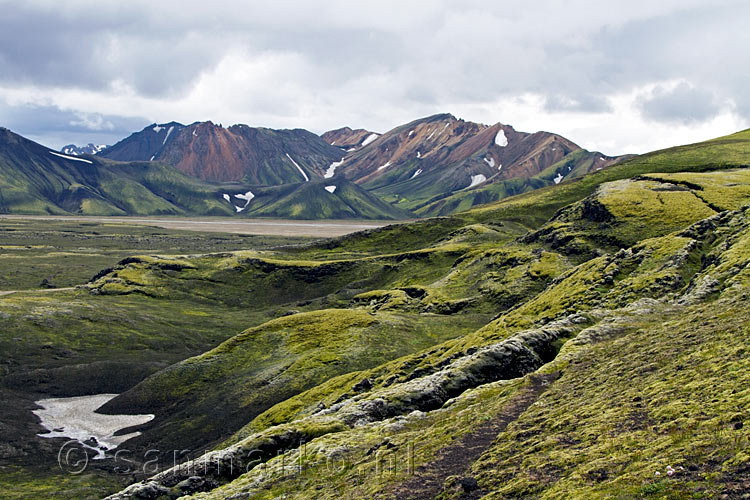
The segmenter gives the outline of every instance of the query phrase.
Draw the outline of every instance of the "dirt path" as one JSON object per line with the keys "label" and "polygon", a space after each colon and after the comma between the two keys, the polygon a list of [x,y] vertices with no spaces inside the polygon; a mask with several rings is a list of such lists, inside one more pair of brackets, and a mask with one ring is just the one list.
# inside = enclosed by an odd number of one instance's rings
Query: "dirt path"
{"label": "dirt path", "polygon": [[417,468],[416,474],[394,489],[391,499],[396,500],[424,500],[433,499],[442,492],[445,478],[456,475],[463,477],[460,482],[461,493],[458,498],[466,500],[477,499],[489,493],[478,488],[476,481],[470,474],[469,470],[471,466],[491,445],[497,436],[512,422],[518,419],[521,414],[529,408],[559,375],[558,373],[546,375],[533,375],[529,377],[530,385],[508,403],[498,415],[477,427],[474,431],[464,436],[453,444],[441,450],[436,461]]}
{"label": "dirt path", "polygon": [[70,291],[75,289],[75,287],[68,287],[64,288],[38,289],[18,290],[4,291],[0,291],[0,296],[8,295],[10,294],[22,292],[37,292],[46,293],[66,291]]}

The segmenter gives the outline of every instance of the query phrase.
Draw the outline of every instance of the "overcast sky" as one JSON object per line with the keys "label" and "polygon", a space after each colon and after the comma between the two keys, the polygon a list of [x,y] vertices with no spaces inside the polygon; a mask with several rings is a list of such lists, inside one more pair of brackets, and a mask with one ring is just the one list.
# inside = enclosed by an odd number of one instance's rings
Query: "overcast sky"
{"label": "overcast sky", "polygon": [[750,1],[632,0],[619,2],[550,0],[529,2],[489,1],[307,1],[239,2],[221,1],[0,1],[0,124],[55,149],[67,143],[112,143],[153,122],[211,120],[226,126],[236,123],[277,128],[306,128],[317,133],[347,125],[381,132],[417,118],[447,111],[472,122],[509,124],[522,131],[545,130],[560,133],[584,147],[609,154],[638,153],[727,134],[750,126]]}

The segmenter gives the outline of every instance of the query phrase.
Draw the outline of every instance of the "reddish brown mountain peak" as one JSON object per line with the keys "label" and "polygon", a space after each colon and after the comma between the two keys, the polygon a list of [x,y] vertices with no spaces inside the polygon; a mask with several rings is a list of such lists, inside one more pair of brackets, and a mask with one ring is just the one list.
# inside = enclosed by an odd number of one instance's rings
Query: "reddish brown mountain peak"
{"label": "reddish brown mountain peak", "polygon": [[357,147],[369,136],[374,133],[365,129],[353,129],[349,127],[344,127],[339,129],[328,131],[321,135],[321,138],[330,145],[346,149]]}

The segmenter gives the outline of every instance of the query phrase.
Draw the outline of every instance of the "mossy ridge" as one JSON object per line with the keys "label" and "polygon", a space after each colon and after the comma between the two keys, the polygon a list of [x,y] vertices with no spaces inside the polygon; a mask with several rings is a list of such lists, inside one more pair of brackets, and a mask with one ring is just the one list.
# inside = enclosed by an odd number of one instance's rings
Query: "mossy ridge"
{"label": "mossy ridge", "polygon": [[[277,451],[299,446],[299,439],[340,432],[391,417],[408,414],[416,410],[431,410],[439,408],[450,399],[474,387],[498,380],[512,378],[534,370],[550,357],[556,341],[574,334],[588,321],[584,318],[570,318],[542,328],[522,332],[510,339],[458,357],[439,371],[396,384],[373,393],[368,391],[335,404],[329,408],[323,408],[311,416],[292,423],[269,428],[222,450],[209,453],[204,461],[207,468],[204,473],[207,479],[214,481],[227,479],[226,464],[230,462],[241,471],[260,459],[263,463]],[[127,498],[144,489],[181,481],[195,469],[196,461],[185,463],[161,473],[145,485],[135,485],[111,498]],[[257,450],[262,450],[263,457],[257,457]],[[237,477],[230,473],[229,480]]]}
{"label": "mossy ridge", "polygon": [[[607,182],[599,186],[593,194],[558,211],[549,223],[526,235],[521,240],[527,243],[537,243],[581,261],[603,253],[631,246],[646,238],[663,235],[715,214],[720,206],[734,211],[747,202],[750,191],[750,170],[731,170],[726,172],[697,173],[684,173],[678,174],[682,184],[666,180],[662,182],[648,177]],[[723,180],[725,174],[734,180],[728,183]],[[720,185],[721,189],[710,187]]]}
{"label": "mossy ridge", "polygon": [[699,173],[647,174],[642,177],[653,179],[663,183],[671,183],[688,187],[694,189],[695,194],[715,210],[720,211],[738,209],[750,196],[750,169],[724,171],[720,176],[710,173]]}
{"label": "mossy ridge", "polygon": [[[147,411],[157,415],[156,420],[145,429],[143,435],[130,442],[130,447],[169,449],[176,446],[202,449],[224,439],[264,410],[335,376],[372,367],[387,361],[468,332],[485,322],[488,318],[481,316],[466,316],[457,319],[435,315],[410,315],[381,312],[373,313],[366,309],[326,309],[279,318],[250,329],[203,354],[186,360],[155,374],[108,403],[101,411],[118,413],[124,411]],[[202,430],[192,435],[184,430],[196,426]],[[387,335],[389,342],[381,341]]]}
{"label": "mossy ridge", "polygon": [[[474,464],[474,473],[483,488],[493,491],[492,498],[513,498],[531,495],[597,496],[633,498],[668,492],[679,498],[699,491],[702,497],[712,497],[721,486],[719,479],[750,460],[742,450],[750,436],[732,423],[748,419],[742,412],[750,400],[750,390],[738,394],[735,388],[747,386],[748,360],[742,340],[750,330],[736,319],[743,317],[748,290],[740,297],[730,293],[707,309],[704,304],[687,308],[656,301],[637,301],[619,312],[603,309],[591,311],[599,321],[579,338],[564,345],[559,359],[544,368],[545,372],[562,369],[564,383],[555,383],[538,405],[534,405],[482,459]],[[281,458],[222,488],[195,498],[218,498],[227,493],[251,492],[267,498],[283,493],[297,499],[314,490],[319,498],[331,498],[353,484],[375,499],[384,486],[372,467],[367,472],[348,470],[333,476],[319,467],[320,476],[289,478],[279,467]],[[347,430],[285,454],[286,465],[303,453],[307,463],[310,449],[336,450],[347,455],[363,440],[367,444],[385,439],[376,424],[358,432],[355,439],[346,439]],[[737,263],[737,254],[748,251],[744,235],[733,244],[720,237],[714,247],[724,248],[718,261]],[[740,227],[746,231],[750,223],[745,211],[712,218],[725,226],[744,220]],[[613,398],[602,386],[624,388],[634,394]],[[695,366],[696,358],[701,372],[685,382],[685,366]],[[667,465],[673,466],[678,474],[669,482],[663,482],[655,472],[667,477]],[[711,326],[708,336],[695,333],[696,320]],[[644,417],[637,412],[649,404],[659,408]],[[725,398],[717,400],[712,389],[720,382]],[[417,436],[421,444],[430,441],[423,425]],[[720,434],[738,432],[739,440],[725,440]],[[702,401],[693,402],[691,393],[699,389]],[[696,462],[703,465],[697,474],[689,470]],[[636,413],[623,413],[621,408],[633,405]],[[683,238],[667,246],[679,250]],[[523,463],[524,474],[514,473],[519,463]],[[716,413],[702,411],[717,405]],[[580,426],[581,418],[593,424]],[[655,264],[646,262],[644,271]],[[722,366],[716,366],[716,359],[722,359]],[[716,463],[717,452],[724,459]],[[451,419],[442,413],[439,420]],[[542,431],[533,430],[539,427],[551,427]],[[498,454],[506,459],[498,463]]]}
{"label": "mossy ridge", "polygon": [[[607,255],[591,260],[560,276],[538,295],[533,295],[486,326],[462,338],[441,344],[421,353],[408,356],[363,373],[362,378],[372,379],[374,387],[384,387],[398,381],[405,381],[414,373],[428,373],[455,356],[491,342],[501,340],[522,329],[569,314],[599,307],[621,307],[631,301],[646,297],[676,296],[694,284],[693,275],[700,269],[703,252],[710,256],[713,247],[721,248],[718,242],[728,238],[727,234],[745,234],[741,225],[732,221],[737,218],[730,213],[697,224],[680,233],[647,240],[630,249],[624,249],[613,255]],[[252,429],[257,430],[309,414],[318,402],[328,405],[345,394],[347,389],[334,380],[330,384],[331,392],[325,397],[321,396],[324,391],[316,391],[314,398],[308,399],[304,393],[280,405],[281,413],[275,416],[273,408],[262,414],[242,432],[244,436]],[[736,273],[738,263],[745,254],[739,247],[732,246],[732,251],[738,254],[733,264],[721,264],[724,274],[729,268]],[[525,253],[515,253],[500,250],[496,253],[506,259],[511,254],[516,259]],[[728,224],[730,229],[721,229]]]}
{"label": "mossy ridge", "polygon": [[[742,302],[734,300],[713,302],[710,308],[703,306],[660,311],[632,327],[627,335],[589,346],[569,356],[563,376],[531,411],[521,417],[510,432],[472,467],[481,486],[494,492],[487,498],[543,497],[658,498],[715,498],[722,490],[722,481],[750,459],[743,451],[750,440],[747,430],[736,430],[733,422],[747,421],[750,396],[748,389],[750,367],[742,340],[750,331],[738,319],[744,316]],[[700,336],[696,331],[696,324],[701,326]]]}
{"label": "mossy ridge", "polygon": [[182,298],[256,308],[261,305],[267,307],[318,301],[315,309],[327,304],[345,303],[358,294],[384,285],[395,287],[431,282],[441,277],[466,250],[466,246],[451,244],[435,248],[363,258],[320,261],[277,259],[274,255],[257,253],[235,253],[198,257],[190,260],[191,265],[175,270],[175,263],[153,258],[140,261],[130,260],[117,266],[110,272],[96,279],[91,285],[93,293],[120,294],[138,293],[158,298]]}

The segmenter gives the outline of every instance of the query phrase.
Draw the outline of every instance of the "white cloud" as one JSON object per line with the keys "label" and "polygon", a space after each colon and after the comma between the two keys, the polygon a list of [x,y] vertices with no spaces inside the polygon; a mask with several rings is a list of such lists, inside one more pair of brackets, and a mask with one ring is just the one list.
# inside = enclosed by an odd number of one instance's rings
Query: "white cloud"
{"label": "white cloud", "polygon": [[114,130],[115,126],[112,122],[104,119],[101,115],[81,112],[75,112],[77,119],[69,121],[69,125],[76,127],[82,127],[89,130],[95,131]]}

